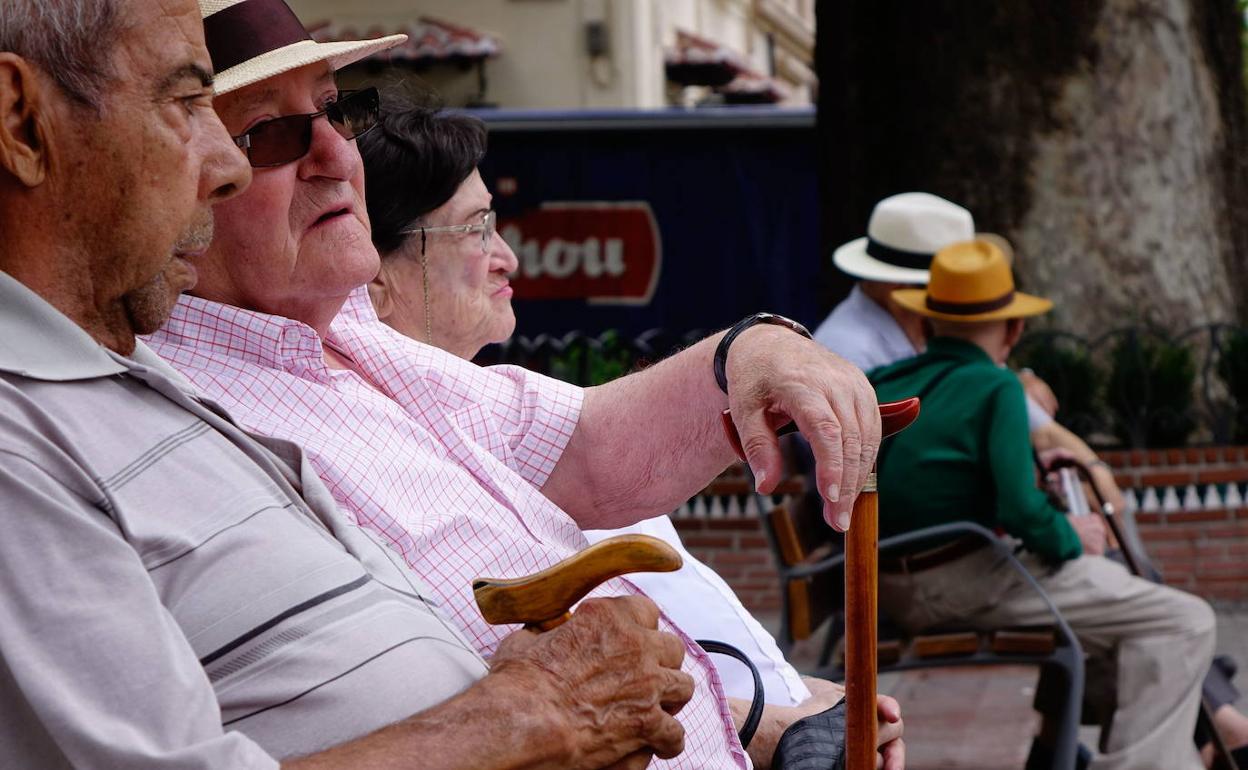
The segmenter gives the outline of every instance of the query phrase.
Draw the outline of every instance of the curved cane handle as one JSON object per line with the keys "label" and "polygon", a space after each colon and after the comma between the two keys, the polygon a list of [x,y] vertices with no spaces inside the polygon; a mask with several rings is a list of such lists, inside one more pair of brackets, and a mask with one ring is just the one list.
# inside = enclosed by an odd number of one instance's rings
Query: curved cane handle
{"label": "curved cane handle", "polygon": [[902,431],[916,420],[920,411],[920,398],[912,397],[900,401],[878,404],[882,423],[881,438],[886,438]]}
{"label": "curved cane handle", "polygon": [[625,574],[644,571],[667,572],[678,570],[682,564],[682,558],[676,550],[660,539],[646,535],[622,535],[603,540],[545,570],[522,578],[508,579],[476,578],[473,582],[474,597],[485,620],[493,624],[522,623],[527,627],[542,631],[550,630],[568,620],[570,608],[602,582]]}
{"label": "curved cane handle", "polygon": [[[920,402],[917,396],[900,401],[878,404],[882,423],[881,438],[886,438],[906,428],[917,418],[920,408]],[[729,442],[740,459],[746,461],[745,455],[741,440],[730,411],[726,409],[721,414],[722,423]],[[796,426],[792,421],[777,430],[777,435],[783,435],[797,431]]]}

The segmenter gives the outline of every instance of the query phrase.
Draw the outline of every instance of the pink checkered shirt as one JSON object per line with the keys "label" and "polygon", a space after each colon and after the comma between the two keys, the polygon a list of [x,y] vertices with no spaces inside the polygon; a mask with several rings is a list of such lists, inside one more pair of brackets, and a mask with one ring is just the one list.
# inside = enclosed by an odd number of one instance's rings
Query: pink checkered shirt
{"label": "pink checkered shirt", "polygon": [[[324,362],[321,339],[311,327],[297,321],[183,296],[163,329],[145,341],[229,411],[248,431],[298,442],[347,515],[391,544],[440,600],[443,608],[487,658],[514,627],[488,625],[477,611],[469,585],[477,576],[518,577],[550,566],[588,545],[573,519],[539,492],[565,448],[579,417],[583,396],[581,389],[516,367],[480,367],[399,334],[379,321],[363,288],[355,291],[330,329],[326,343],[353,361],[368,381],[353,372],[329,369]],[[686,751],[676,759],[651,763],[664,768],[748,768],[715,669],[705,654],[664,616],[660,626],[686,639],[685,671],[696,679],[695,696],[678,716],[686,730]],[[626,579],[612,579],[590,595],[617,596],[642,593]]]}

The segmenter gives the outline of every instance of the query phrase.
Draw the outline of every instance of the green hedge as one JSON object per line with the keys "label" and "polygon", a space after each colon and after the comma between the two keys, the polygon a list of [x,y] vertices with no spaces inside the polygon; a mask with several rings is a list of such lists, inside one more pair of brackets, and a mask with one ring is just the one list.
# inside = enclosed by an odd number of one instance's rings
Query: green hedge
{"label": "green hedge", "polygon": [[1029,366],[1053,388],[1061,405],[1057,420],[1084,438],[1103,441],[1110,437],[1126,447],[1169,447],[1185,445],[1198,425],[1198,416],[1233,410],[1237,436],[1248,437],[1248,349],[1248,333],[1235,331],[1228,342],[1219,343],[1215,327],[1209,327],[1215,348],[1220,348],[1218,374],[1236,401],[1228,405],[1197,403],[1197,341],[1187,336],[1176,340],[1158,329],[1123,329],[1094,342],[1059,333],[1041,332],[1023,339],[1011,361],[1017,366]]}

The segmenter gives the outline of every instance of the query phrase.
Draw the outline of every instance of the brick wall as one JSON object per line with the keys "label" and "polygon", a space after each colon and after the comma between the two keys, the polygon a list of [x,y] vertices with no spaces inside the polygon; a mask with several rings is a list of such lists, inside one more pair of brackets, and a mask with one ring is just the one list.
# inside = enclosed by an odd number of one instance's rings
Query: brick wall
{"label": "brick wall", "polygon": [[1128,491],[1128,507],[1135,507],[1135,518],[1147,550],[1165,576],[1168,584],[1197,593],[1209,599],[1248,602],[1248,509],[1244,501],[1245,484],[1248,480],[1248,447],[1235,446],[1103,453],[1103,458],[1113,467],[1119,486]]}
{"label": "brick wall", "polygon": [[770,615],[780,610],[779,584],[773,559],[763,532],[761,518],[756,515],[751,517],[704,519],[685,518],[674,520],[686,549],[714,570],[733,587],[743,604],[753,612]]}
{"label": "brick wall", "polygon": [[[1133,512],[1148,554],[1165,575],[1167,583],[1214,600],[1248,603],[1248,447],[1214,447],[1190,449],[1106,452],[1101,455],[1110,464]],[[746,607],[761,614],[774,614],[780,607],[779,583],[758,512],[749,496],[741,471],[733,468],[695,500],[674,514],[675,525],[690,552],[717,571],[736,591]],[[790,484],[781,492],[793,492],[800,485]]]}

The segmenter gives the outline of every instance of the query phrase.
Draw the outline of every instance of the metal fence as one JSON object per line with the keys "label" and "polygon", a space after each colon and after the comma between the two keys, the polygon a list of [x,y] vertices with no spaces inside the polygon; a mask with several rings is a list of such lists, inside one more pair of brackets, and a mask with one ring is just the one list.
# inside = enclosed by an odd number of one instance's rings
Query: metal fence
{"label": "metal fence", "polygon": [[542,334],[532,338],[517,334],[501,344],[488,346],[473,360],[484,365],[505,363],[519,365],[582,386],[601,384],[653,363],[704,338],[708,333],[700,329],[676,335],[661,329],[650,329],[635,337],[626,337],[612,329],[592,337],[576,330],[560,336]]}
{"label": "metal fence", "polygon": [[1248,410],[1248,331],[1225,324],[1206,324],[1175,332],[1147,327],[1123,327],[1090,339],[1058,331],[1039,331],[1027,334],[1014,351],[1013,363],[1033,368],[1054,390],[1060,402],[1059,421],[1096,445],[1134,448],[1245,442]]}

